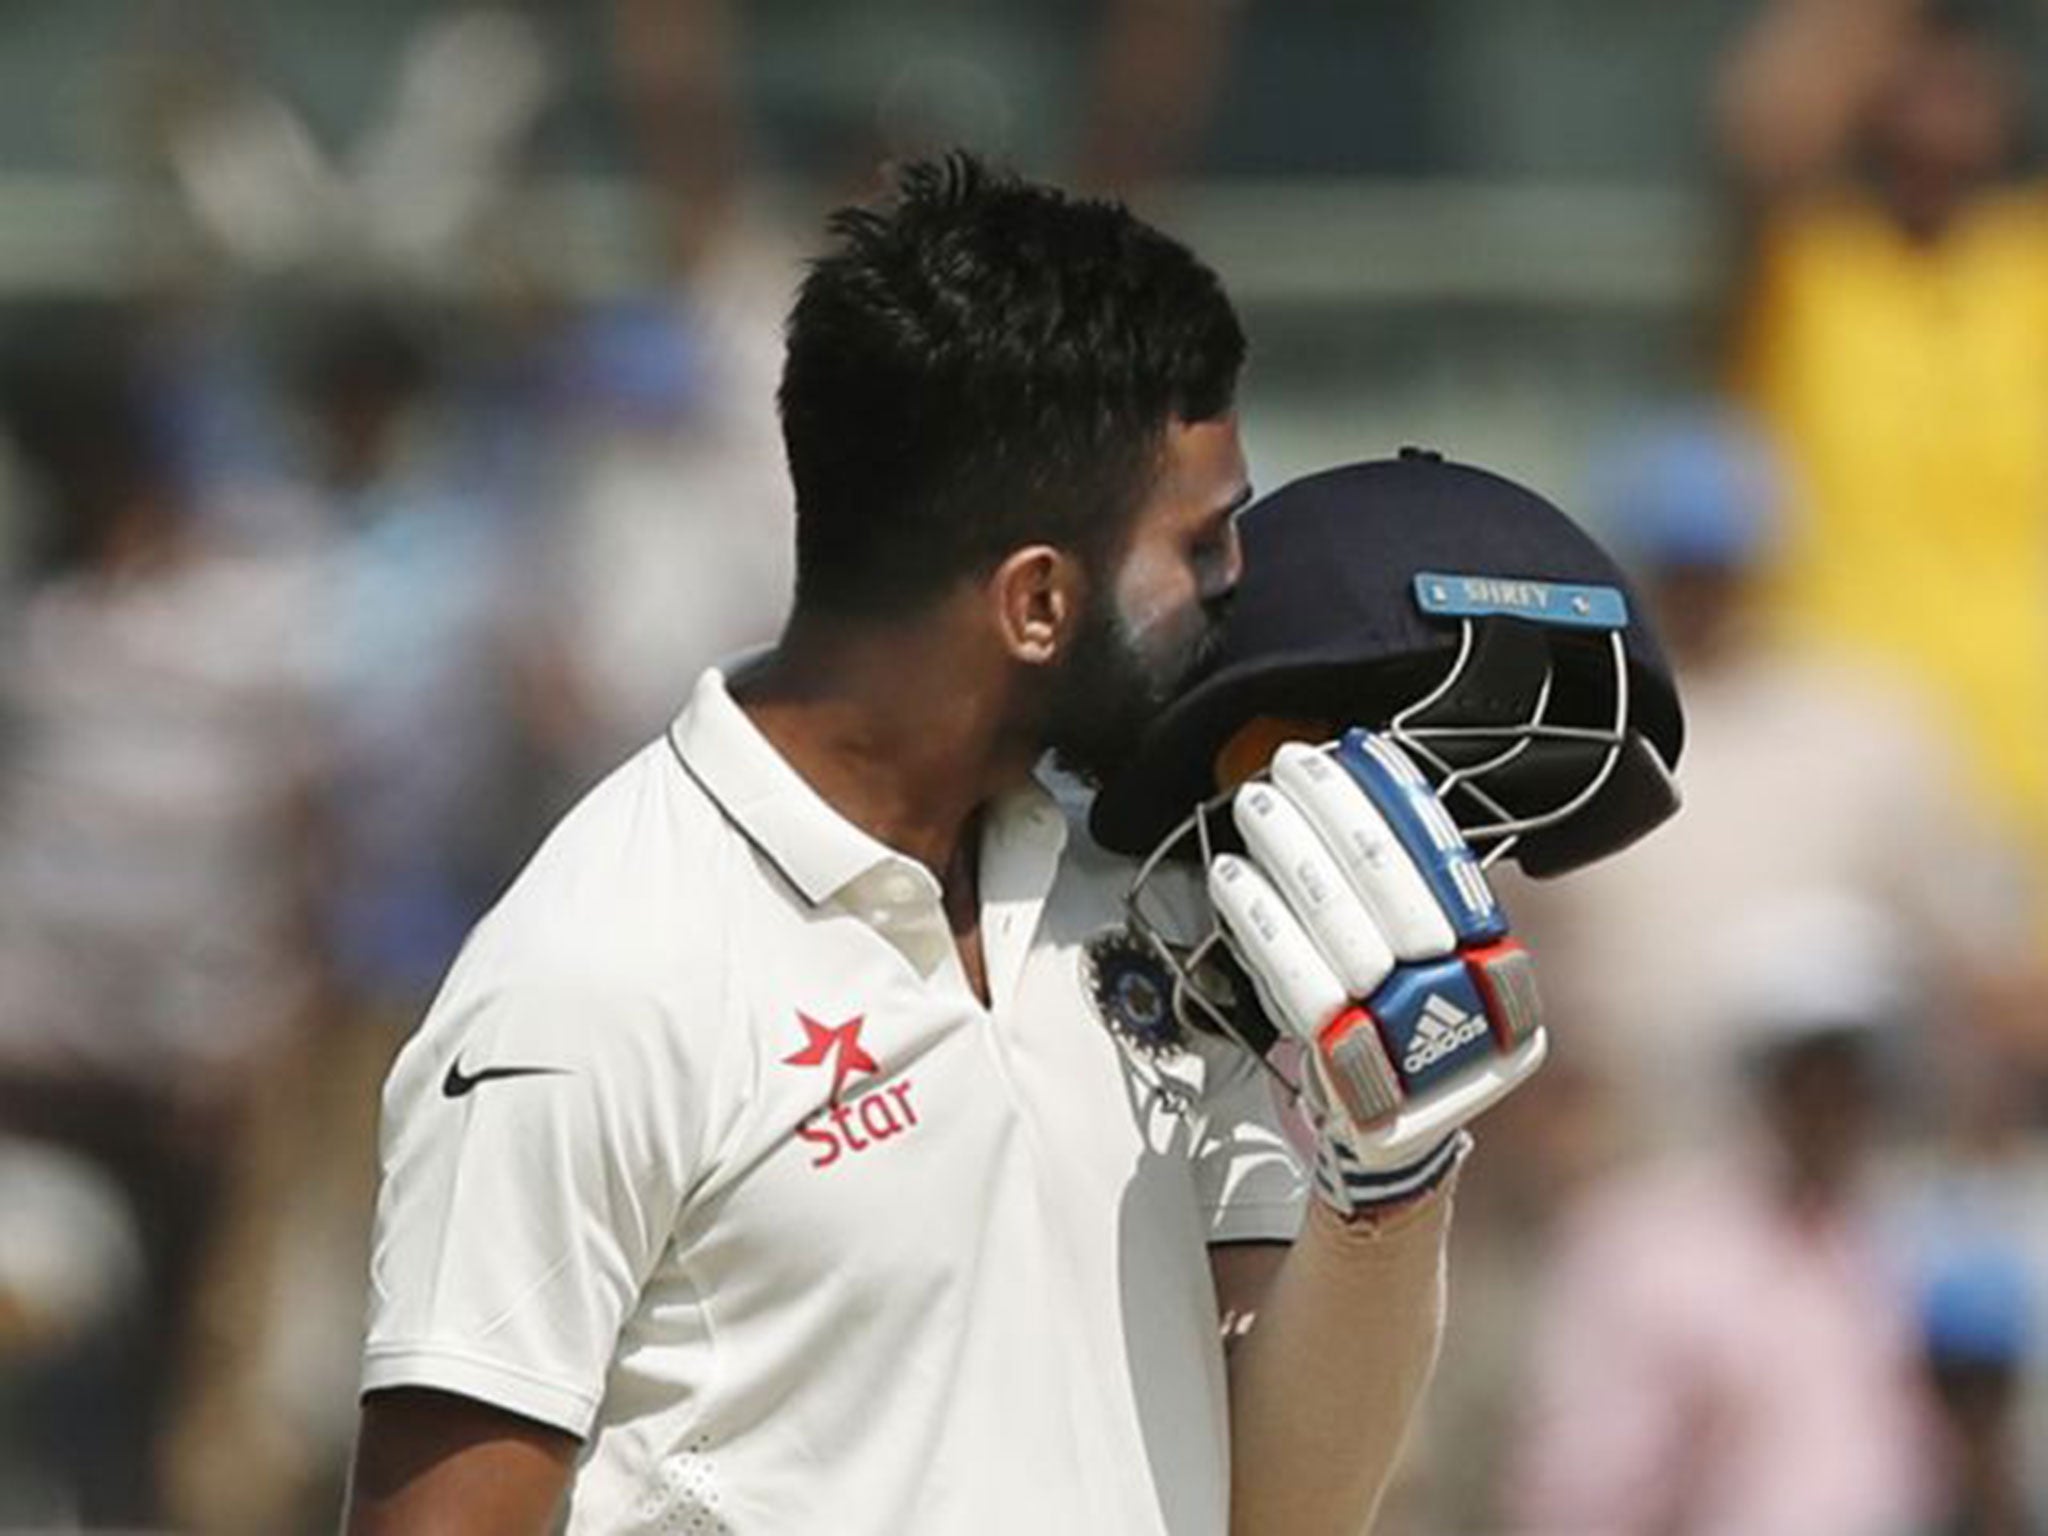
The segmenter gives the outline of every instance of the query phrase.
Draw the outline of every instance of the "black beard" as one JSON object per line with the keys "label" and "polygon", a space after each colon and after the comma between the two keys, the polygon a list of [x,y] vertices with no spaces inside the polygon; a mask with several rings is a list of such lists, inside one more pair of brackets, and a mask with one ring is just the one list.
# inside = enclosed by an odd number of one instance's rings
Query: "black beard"
{"label": "black beard", "polygon": [[1220,602],[1207,611],[1204,631],[1185,656],[1167,670],[1157,670],[1119,625],[1113,603],[1095,601],[1055,682],[1046,728],[1046,743],[1060,769],[1096,787],[1135,752],[1146,732],[1187,683],[1201,677],[1215,658],[1222,633]]}

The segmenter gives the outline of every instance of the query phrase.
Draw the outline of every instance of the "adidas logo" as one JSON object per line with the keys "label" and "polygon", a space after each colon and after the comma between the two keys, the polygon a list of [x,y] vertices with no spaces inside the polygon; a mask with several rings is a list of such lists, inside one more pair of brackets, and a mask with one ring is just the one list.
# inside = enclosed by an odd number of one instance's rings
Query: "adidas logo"
{"label": "adidas logo", "polygon": [[1403,1070],[1412,1076],[1425,1070],[1444,1058],[1485,1035],[1489,1029],[1484,1018],[1465,1012],[1439,993],[1432,993],[1423,1006],[1417,1026],[1402,1061]]}

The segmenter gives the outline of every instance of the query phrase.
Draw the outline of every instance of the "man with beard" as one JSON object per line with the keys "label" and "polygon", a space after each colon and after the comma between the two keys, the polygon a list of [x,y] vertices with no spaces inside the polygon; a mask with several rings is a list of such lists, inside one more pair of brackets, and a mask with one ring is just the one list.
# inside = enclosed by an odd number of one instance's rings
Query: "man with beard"
{"label": "man with beard", "polygon": [[[1219,1038],[1157,1052],[1162,977],[1110,942],[1130,869],[1086,841],[1084,781],[1114,766],[1205,656],[1241,567],[1233,516],[1250,494],[1232,399],[1245,343],[1214,274],[1122,209],[999,177],[963,157],[909,168],[888,207],[841,211],[792,311],[780,402],[798,510],[797,602],[779,645],[729,677],[708,671],[673,726],[573,810],[470,941],[389,1082],[352,1532],[1163,1532],[1358,1530],[1369,1519],[1436,1343],[1444,1199],[1416,1180],[1393,1202],[1301,1227],[1306,1186],[1257,1063]],[[1235,1361],[1256,1343],[1327,1358],[1320,1376],[1272,1363],[1249,1390]]]}

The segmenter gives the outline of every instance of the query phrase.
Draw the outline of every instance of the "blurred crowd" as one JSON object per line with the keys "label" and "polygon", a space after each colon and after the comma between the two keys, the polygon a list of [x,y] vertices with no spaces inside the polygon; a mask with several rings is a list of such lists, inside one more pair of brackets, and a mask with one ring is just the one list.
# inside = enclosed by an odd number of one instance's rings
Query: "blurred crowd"
{"label": "blurred crowd", "polygon": [[1510,890],[1560,1020],[1552,1082],[1490,1131],[1497,1154],[1475,1164],[1458,1233],[1473,1330],[1453,1333],[1415,1502],[1415,1528],[1571,1533],[2018,1532],[2042,1530],[2048,1437],[2037,1314],[2048,1258],[2042,1128],[2043,818],[2048,809],[2048,332],[2032,315],[2048,294],[2048,204],[2023,153],[2023,75],[1991,16],[1959,6],[1778,0],[1756,13],[1709,92],[1736,233],[1718,344],[1696,408],[1631,430],[1589,476],[1588,497],[1659,619],[1687,708],[1682,815],[1636,850],[1557,887]]}
{"label": "blurred crowd", "polygon": [[[613,0],[600,8],[609,118],[645,211],[653,279],[596,299],[560,283],[527,152],[559,91],[542,9],[423,6],[350,153],[325,152],[286,92],[203,27],[155,38],[140,91],[149,174],[177,228],[140,233],[137,280],[117,297],[0,305],[0,1529],[145,1529],[270,1533],[332,1529],[351,1429],[381,1074],[469,927],[571,796],[664,724],[698,666],[773,638],[787,593],[791,520],[773,408],[781,313],[815,208],[870,187],[881,159],[975,131],[979,118],[943,89],[892,94],[842,147],[798,217],[766,218],[746,137],[739,9],[710,0]],[[1543,963],[1557,1052],[1540,1083],[1486,1122],[1459,1200],[1450,1339],[1388,1531],[1894,1536],[2047,1531],[2048,1015],[2048,193],[2030,143],[2027,71],[1996,13],[1937,0],[1755,0],[1698,91],[1720,157],[1730,259],[1690,406],[1616,427],[1572,505],[1625,556],[1672,652],[1688,715],[1681,818],[1611,864],[1553,885],[1506,881],[1507,901]],[[1134,195],[1201,173],[1204,129],[1259,0],[1110,0],[1091,11],[1086,114],[1053,178]],[[1396,447],[1402,427],[1364,421],[1355,457]]]}

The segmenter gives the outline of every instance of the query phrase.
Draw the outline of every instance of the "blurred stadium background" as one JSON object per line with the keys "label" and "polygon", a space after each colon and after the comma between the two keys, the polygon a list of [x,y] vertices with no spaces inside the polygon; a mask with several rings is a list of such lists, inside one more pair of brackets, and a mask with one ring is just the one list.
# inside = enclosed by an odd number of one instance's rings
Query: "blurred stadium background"
{"label": "blurred stadium background", "polygon": [[2048,1247],[2042,877],[2048,874],[2048,201],[2038,184],[2044,29],[2039,9],[1872,0],[750,0],[591,0],[579,5],[26,0],[0,8],[0,1529],[285,1533],[333,1529],[349,1438],[380,1073],[468,925],[575,791],[661,725],[702,663],[773,636],[787,575],[788,516],[772,404],[781,306],[826,208],[874,190],[885,161],[964,143],[1036,175],[1128,198],[1220,269],[1254,339],[1242,416],[1259,483],[1421,442],[1537,485],[1620,545],[1665,619],[1694,713],[1686,819],[1585,884],[1507,892],[1547,964],[1561,1059],[1486,1130],[1464,1191],[1445,1366],[1384,1528],[1393,1532],[2022,1532],[2048,1517],[2039,1307]]}

